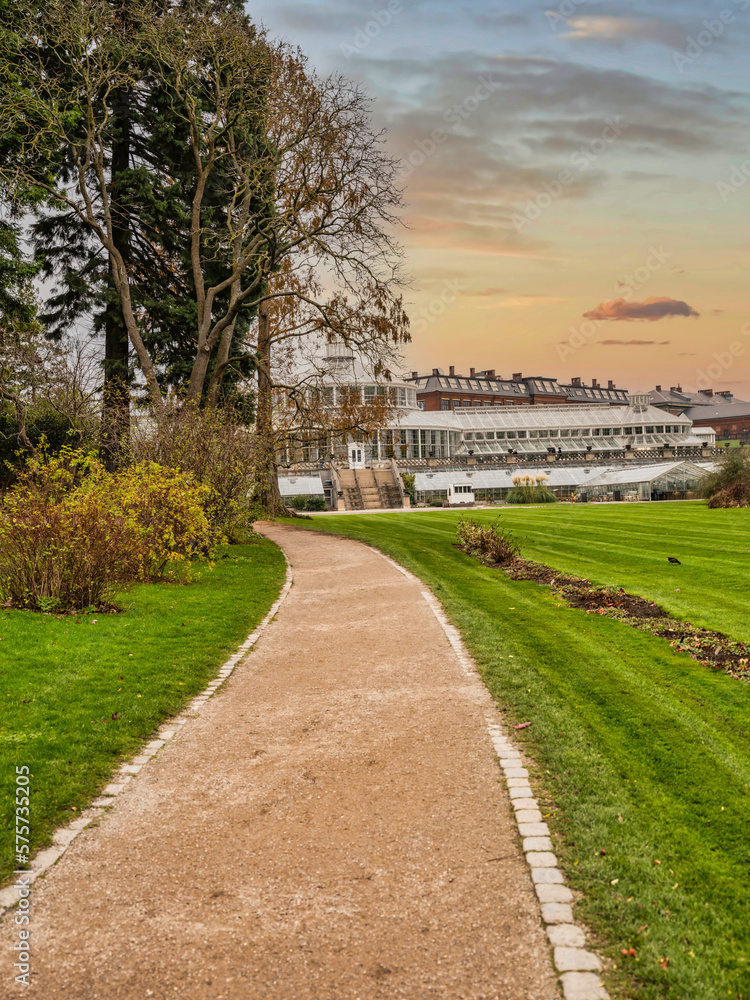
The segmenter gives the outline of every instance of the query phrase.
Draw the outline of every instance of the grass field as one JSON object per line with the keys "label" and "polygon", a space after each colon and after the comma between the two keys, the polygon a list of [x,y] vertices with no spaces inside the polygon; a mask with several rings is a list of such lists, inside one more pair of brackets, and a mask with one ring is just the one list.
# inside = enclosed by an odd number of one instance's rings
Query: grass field
{"label": "grass field", "polygon": [[196,693],[202,690],[221,665],[266,614],[282,586],[286,566],[278,548],[260,538],[250,544],[225,549],[212,567],[198,567],[190,585],[137,585],[119,598],[124,613],[59,616],[8,610],[0,612],[0,885],[14,867],[13,791],[16,765],[27,765],[31,772],[31,831],[34,850],[48,843],[54,828],[76,816],[107,782],[113,769],[146,742],[164,719],[179,712]]}
{"label": "grass field", "polygon": [[[351,536],[377,546],[421,577],[434,591],[461,632],[508,724],[532,721],[532,726],[514,735],[537,763],[531,777],[558,844],[560,860],[570,885],[584,893],[575,913],[592,929],[593,940],[609,963],[606,977],[612,996],[651,1000],[750,1000],[750,687],[672,650],[667,642],[618,622],[565,607],[549,590],[527,582],[514,582],[453,548],[457,512],[320,517],[297,526]],[[675,614],[743,639],[750,638],[747,603],[750,574],[750,514],[745,511],[709,511],[702,503],[503,509],[501,517],[520,537],[523,555],[603,584],[618,585],[657,601]],[[683,565],[671,567],[666,556],[680,557]],[[633,947],[637,956],[624,958],[620,949]],[[472,514],[491,521],[494,514]]]}

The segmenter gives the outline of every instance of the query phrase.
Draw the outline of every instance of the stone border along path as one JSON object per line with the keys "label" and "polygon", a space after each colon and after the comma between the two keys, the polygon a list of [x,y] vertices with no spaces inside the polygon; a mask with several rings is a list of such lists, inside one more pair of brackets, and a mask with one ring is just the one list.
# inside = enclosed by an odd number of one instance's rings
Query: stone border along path
{"label": "stone border along path", "polygon": [[[58,861],[81,832],[103,813],[104,809],[114,804],[116,798],[142,769],[180,730],[190,719],[179,717],[164,723],[157,738],[147,743],[131,763],[122,765],[111,783],[105,787],[100,797],[73,822],[54,831],[52,846],[37,853],[32,860],[27,883],[32,884]],[[291,567],[284,553],[287,566],[285,582],[278,598],[264,619],[230,658],[221,667],[216,677],[184,710],[186,715],[195,716],[231,675],[240,661],[255,645],[271,623],[290,591],[293,581]],[[0,919],[18,903],[18,892],[15,885],[11,885],[0,891]]]}
{"label": "stone border along path", "polygon": [[[565,1000],[610,1000],[598,973],[603,967],[597,955],[585,948],[586,940],[583,929],[575,924],[572,909],[573,893],[564,883],[564,878],[558,867],[548,825],[544,822],[538,803],[529,784],[529,775],[518,749],[492,718],[488,720],[488,731],[502,769],[534,887],[541,906],[541,913],[553,951],[555,967],[560,975]],[[464,674],[479,676],[475,662],[468,652],[456,627],[451,625],[440,603],[428,589],[422,589],[422,597],[431,609],[455,652]],[[378,549],[368,546],[413,582],[424,588],[422,581]]]}
{"label": "stone border along path", "polygon": [[[558,868],[548,827],[544,822],[519,751],[493,717],[485,718],[490,738],[504,773],[505,781],[532,881],[539,903],[565,1000],[609,1000],[598,973],[602,966],[598,957],[586,949],[584,930],[574,923],[572,907],[573,896]],[[34,882],[58,861],[81,832],[104,813],[139,772],[191,719],[180,717],[164,724],[157,738],[148,743],[132,763],[122,765],[114,780],[81,816],[54,834],[52,846],[33,857],[29,881]],[[292,588],[292,571],[287,558],[286,581],[278,598],[263,621],[221,668],[217,677],[185,708],[185,715],[195,717],[267,630]],[[456,628],[450,624],[439,602],[417,577],[374,547],[363,546],[383,559],[416,586],[441,627],[457,658],[463,674],[468,678],[474,678],[488,696],[473,660],[468,653]],[[18,903],[17,889],[12,884],[0,892],[0,918]]]}

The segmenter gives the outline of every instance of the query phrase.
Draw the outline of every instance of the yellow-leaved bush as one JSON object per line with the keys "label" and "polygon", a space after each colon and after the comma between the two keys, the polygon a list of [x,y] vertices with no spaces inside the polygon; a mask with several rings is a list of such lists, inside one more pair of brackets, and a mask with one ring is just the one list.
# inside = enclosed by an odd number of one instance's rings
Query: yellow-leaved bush
{"label": "yellow-leaved bush", "polygon": [[135,581],[150,581],[161,579],[169,567],[208,553],[220,539],[210,522],[212,491],[185,474],[146,462],[111,475],[96,458],[68,448],[58,455],[31,462],[0,502],[0,596],[6,606],[47,610],[70,610],[103,605],[116,586]]}

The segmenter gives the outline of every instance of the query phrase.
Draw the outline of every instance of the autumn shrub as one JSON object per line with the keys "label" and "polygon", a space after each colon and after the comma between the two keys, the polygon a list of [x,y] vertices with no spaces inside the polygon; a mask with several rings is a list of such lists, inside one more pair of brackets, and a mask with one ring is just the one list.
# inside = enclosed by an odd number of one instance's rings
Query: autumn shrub
{"label": "autumn shrub", "polygon": [[488,525],[469,519],[461,519],[457,525],[457,543],[466,551],[481,558],[485,561],[493,564],[506,565],[515,562],[519,555],[520,549],[511,532],[501,526],[497,520]]}
{"label": "autumn shrub", "polygon": [[209,512],[212,525],[231,537],[249,528],[256,516],[249,499],[253,484],[254,436],[235,416],[231,408],[198,408],[194,406],[174,406],[158,424],[150,420],[136,423],[130,435],[130,460],[135,464],[147,462],[187,474],[213,492]]}
{"label": "autumn shrub", "polygon": [[742,481],[738,481],[713,494],[709,499],[707,506],[712,509],[721,508],[731,508],[750,507],[750,482]]}
{"label": "autumn shrub", "polygon": [[734,507],[750,507],[750,448],[726,449],[717,464],[716,468],[703,479],[700,491],[702,496],[708,499],[709,508]]}
{"label": "autumn shrub", "polygon": [[210,491],[181,474],[148,463],[111,475],[96,458],[65,448],[58,455],[30,463],[0,502],[0,597],[7,606],[45,610],[70,610],[107,604],[115,587],[136,580],[160,579],[167,568],[208,550],[216,536],[204,507],[210,501]]}

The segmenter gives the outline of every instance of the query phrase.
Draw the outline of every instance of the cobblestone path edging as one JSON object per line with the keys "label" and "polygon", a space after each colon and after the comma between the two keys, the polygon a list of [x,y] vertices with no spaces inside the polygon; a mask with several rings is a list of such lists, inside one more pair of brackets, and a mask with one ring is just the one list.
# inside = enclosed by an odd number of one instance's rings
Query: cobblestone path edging
{"label": "cobblestone path edging", "polygon": [[[186,706],[182,715],[163,724],[156,739],[150,741],[130,763],[123,764],[99,797],[76,819],[65,827],[58,828],[53,835],[52,845],[36,854],[31,861],[31,866],[26,875],[26,884],[30,884],[43,875],[59,860],[79,834],[103,813],[106,808],[114,804],[116,798],[142,769],[201,709],[231,675],[238,664],[259,640],[271,623],[290,591],[293,581],[291,567],[284,553],[286,564],[286,579],[279,596],[264,619],[231,657],[223,664],[214,680]],[[14,884],[0,891],[0,918],[19,902],[18,889]]]}
{"label": "cobblestone path edging", "polygon": [[[488,731],[504,775],[523,849],[540,906],[541,914],[553,952],[554,965],[560,979],[565,1000],[610,1000],[599,975],[602,965],[598,955],[586,949],[585,931],[575,923],[572,909],[573,895],[559,869],[548,825],[544,822],[538,803],[529,784],[529,777],[519,750],[495,719],[488,718]],[[451,625],[440,603],[416,576],[378,550],[373,549],[404,575],[422,588],[422,596],[435,615],[458,659],[464,675],[478,675],[475,662],[466,649],[457,628]]]}

